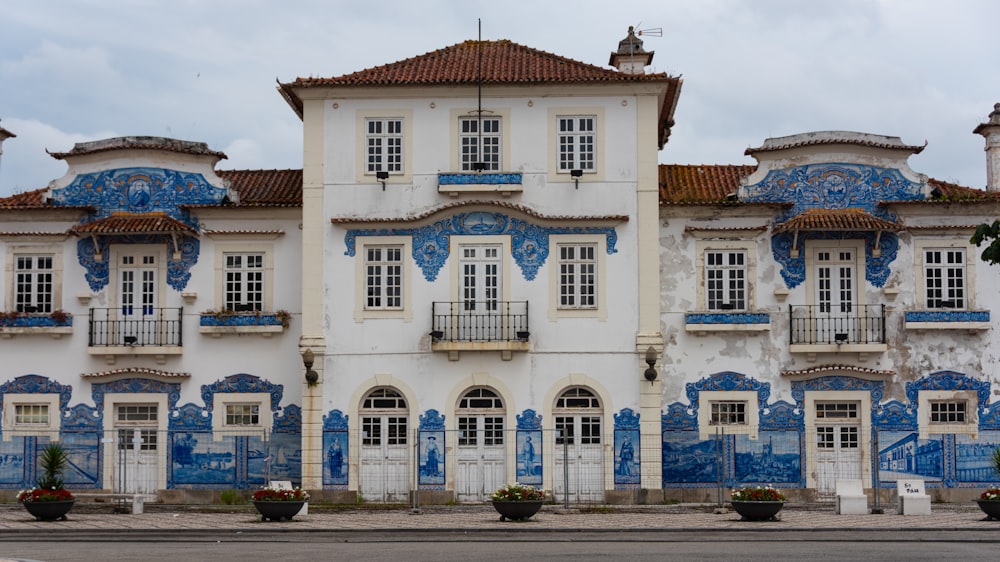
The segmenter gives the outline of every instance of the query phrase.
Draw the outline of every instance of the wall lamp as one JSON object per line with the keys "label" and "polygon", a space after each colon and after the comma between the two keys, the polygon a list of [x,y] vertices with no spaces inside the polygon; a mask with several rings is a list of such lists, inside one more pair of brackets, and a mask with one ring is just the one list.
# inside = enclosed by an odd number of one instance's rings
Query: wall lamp
{"label": "wall lamp", "polygon": [[579,181],[583,174],[583,169],[574,169],[570,171],[570,176],[574,179],[575,183],[575,188],[578,189],[579,185]]}
{"label": "wall lamp", "polygon": [[311,349],[306,349],[302,355],[302,360],[306,370],[305,375],[306,381],[309,386],[313,386],[317,385],[319,376],[317,372],[312,369],[314,362],[314,354]]}
{"label": "wall lamp", "polygon": [[649,346],[645,354],[645,361],[648,366],[644,373],[644,378],[652,384],[657,379],[657,372],[654,367],[657,359],[657,351],[653,346]]}
{"label": "wall lamp", "polygon": [[389,177],[389,173],[386,171],[377,171],[376,176],[377,180],[381,182],[382,190],[385,191],[386,181]]}

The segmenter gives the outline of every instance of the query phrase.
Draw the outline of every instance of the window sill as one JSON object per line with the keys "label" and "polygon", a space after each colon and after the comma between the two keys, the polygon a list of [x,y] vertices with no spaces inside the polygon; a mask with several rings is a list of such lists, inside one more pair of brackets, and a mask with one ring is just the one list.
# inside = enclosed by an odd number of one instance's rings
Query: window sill
{"label": "window sill", "polygon": [[703,337],[709,332],[735,332],[754,333],[770,331],[770,314],[765,312],[712,312],[689,313],[685,314],[686,331],[695,333]]}
{"label": "window sill", "polygon": [[200,318],[199,333],[210,335],[217,338],[226,335],[256,334],[265,337],[270,337],[274,334],[281,333],[286,329],[288,320],[287,313],[281,312],[280,313],[228,314],[202,314]]}
{"label": "window sill", "polygon": [[55,339],[59,339],[64,335],[68,335],[72,334],[73,329],[71,325],[68,326],[10,326],[0,327],[0,338],[5,339],[10,339],[18,335],[48,335]]}
{"label": "window sill", "polygon": [[530,351],[530,346],[528,341],[522,341],[517,340],[513,341],[475,342],[456,342],[444,341],[432,342],[431,347],[432,351],[439,352],[448,352],[450,361],[458,361],[460,351],[473,351],[477,352],[492,351],[499,351],[501,354],[501,360],[508,361],[512,359],[512,353],[516,351]]}
{"label": "window sill", "polygon": [[473,173],[446,173],[438,174],[438,193],[445,193],[455,198],[461,193],[498,193],[506,197],[523,191],[522,180],[522,173],[509,173],[489,172]]}
{"label": "window sill", "polygon": [[243,326],[234,325],[230,326],[199,326],[199,333],[211,335],[212,337],[217,338],[227,335],[235,335],[256,334],[265,337],[270,337],[275,334],[281,334],[284,330],[284,326],[280,325],[262,325],[253,326],[249,325]]}
{"label": "window sill", "polygon": [[117,356],[153,356],[157,364],[165,364],[167,356],[177,356],[183,354],[183,347],[179,346],[116,346],[96,347],[88,347],[88,354],[95,356],[104,356],[107,364],[115,364]]}
{"label": "window sill", "polygon": [[953,311],[922,310],[905,312],[905,321],[904,326],[906,330],[952,330],[983,331],[991,329],[990,311]]}

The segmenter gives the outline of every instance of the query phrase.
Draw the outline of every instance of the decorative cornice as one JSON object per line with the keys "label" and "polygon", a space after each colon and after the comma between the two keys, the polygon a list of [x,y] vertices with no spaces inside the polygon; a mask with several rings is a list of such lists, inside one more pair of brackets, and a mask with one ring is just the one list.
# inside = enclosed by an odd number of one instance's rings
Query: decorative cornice
{"label": "decorative cornice", "polygon": [[895,375],[895,371],[887,370],[877,370],[855,366],[839,364],[828,364],[814,367],[802,370],[797,370],[781,371],[780,375],[784,377],[801,376],[808,376],[820,374],[830,374],[842,372],[849,372],[881,377],[891,377]]}
{"label": "decorative cornice", "polygon": [[181,378],[190,378],[192,373],[182,372],[168,372],[154,369],[142,368],[124,368],[107,371],[90,373],[82,373],[80,378],[91,379],[97,379],[125,375],[136,376],[134,375],[153,376],[170,379]]}
{"label": "decorative cornice", "polygon": [[364,217],[360,216],[338,217],[331,218],[331,223],[336,224],[400,223],[421,221],[438,214],[466,207],[498,207],[517,211],[535,219],[558,221],[589,221],[627,222],[629,219],[628,215],[581,215],[577,216],[563,215],[549,215],[539,212],[524,205],[510,202],[485,200],[471,200],[450,203],[430,209],[419,214],[403,217]]}

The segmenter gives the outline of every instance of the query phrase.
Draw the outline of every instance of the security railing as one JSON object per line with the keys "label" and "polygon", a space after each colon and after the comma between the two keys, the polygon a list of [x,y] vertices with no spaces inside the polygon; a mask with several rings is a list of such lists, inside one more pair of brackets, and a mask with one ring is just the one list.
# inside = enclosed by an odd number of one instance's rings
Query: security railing
{"label": "security railing", "polygon": [[484,301],[433,302],[431,335],[434,341],[459,342],[500,342],[527,341],[530,334],[528,330],[528,301],[501,301]]}
{"label": "security railing", "polygon": [[89,314],[89,347],[115,346],[182,346],[182,328],[183,308],[123,307],[121,308],[91,308]]}
{"label": "security railing", "polygon": [[789,305],[790,329],[790,344],[885,344],[885,305],[860,305],[844,303],[837,305]]}

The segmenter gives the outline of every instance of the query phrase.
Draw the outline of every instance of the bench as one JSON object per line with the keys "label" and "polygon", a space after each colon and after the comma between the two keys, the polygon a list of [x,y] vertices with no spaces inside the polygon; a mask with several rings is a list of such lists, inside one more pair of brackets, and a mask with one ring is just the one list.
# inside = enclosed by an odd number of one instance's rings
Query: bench
{"label": "bench", "polygon": [[923,480],[899,480],[897,484],[898,501],[897,512],[901,515],[931,515],[931,507],[930,496],[926,494]]}
{"label": "bench", "polygon": [[836,480],[836,513],[842,515],[861,515],[868,514],[868,498],[864,491],[862,481],[860,480]]}

